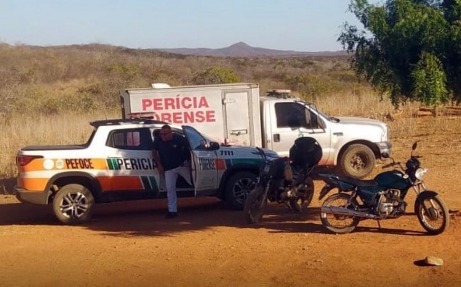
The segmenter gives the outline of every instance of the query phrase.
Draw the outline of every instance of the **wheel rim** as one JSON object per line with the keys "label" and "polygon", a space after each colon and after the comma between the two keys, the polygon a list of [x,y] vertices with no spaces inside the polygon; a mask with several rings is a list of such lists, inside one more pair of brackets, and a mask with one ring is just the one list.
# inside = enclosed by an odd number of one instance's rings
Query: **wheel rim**
{"label": "wheel rim", "polygon": [[79,218],[83,216],[87,212],[89,208],[88,198],[84,194],[80,192],[76,192],[74,193],[69,193],[64,196],[59,204],[59,208],[61,212],[65,217],[70,218]]}
{"label": "wheel rim", "polygon": [[[340,229],[349,227],[355,225],[355,220],[356,220],[353,216],[341,215],[326,213],[321,213],[321,217],[325,219],[328,223],[332,227]],[[322,206],[328,207],[332,206],[337,207],[349,208],[354,207],[349,205],[348,202],[348,198],[344,197],[337,197]]]}
{"label": "wheel rim", "polygon": [[351,167],[355,170],[359,171],[365,169],[365,168],[367,164],[367,157],[361,154],[356,154],[351,158],[350,163]]}
{"label": "wheel rim", "polygon": [[419,209],[420,217],[422,222],[428,227],[433,230],[437,230],[443,227],[445,218],[444,217],[443,208],[436,200],[426,199],[422,203]]}
{"label": "wheel rim", "polygon": [[235,182],[235,184],[233,190],[234,199],[239,203],[244,204],[248,194],[254,189],[256,188],[256,181],[250,178],[242,178]]}

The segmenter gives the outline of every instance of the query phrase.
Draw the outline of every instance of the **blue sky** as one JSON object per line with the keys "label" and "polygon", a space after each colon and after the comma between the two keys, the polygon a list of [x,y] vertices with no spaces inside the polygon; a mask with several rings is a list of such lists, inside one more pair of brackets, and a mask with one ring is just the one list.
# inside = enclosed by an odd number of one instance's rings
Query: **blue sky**
{"label": "blue sky", "polygon": [[222,48],[241,41],[255,47],[285,50],[308,51],[331,51],[343,49],[337,40],[344,22],[358,24],[354,15],[347,11],[350,0],[235,0],[229,1],[217,0],[50,0],[0,0],[0,42],[12,44],[24,44],[45,46],[56,45],[99,43],[135,48]]}

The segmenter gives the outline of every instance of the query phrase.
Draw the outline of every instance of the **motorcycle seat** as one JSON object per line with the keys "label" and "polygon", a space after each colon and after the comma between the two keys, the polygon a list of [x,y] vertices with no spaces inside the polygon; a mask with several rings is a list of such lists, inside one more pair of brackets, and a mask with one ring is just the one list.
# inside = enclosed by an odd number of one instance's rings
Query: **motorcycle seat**
{"label": "motorcycle seat", "polygon": [[356,186],[361,187],[377,186],[379,184],[374,180],[366,180],[358,179],[350,177],[340,177],[340,181],[341,180]]}

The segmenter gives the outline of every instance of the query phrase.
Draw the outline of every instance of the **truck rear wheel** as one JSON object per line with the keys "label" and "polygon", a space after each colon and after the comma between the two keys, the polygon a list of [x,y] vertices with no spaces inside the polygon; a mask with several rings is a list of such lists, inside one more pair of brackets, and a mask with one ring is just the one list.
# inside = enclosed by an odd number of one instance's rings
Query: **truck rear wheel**
{"label": "truck rear wheel", "polygon": [[225,200],[228,205],[233,209],[238,210],[243,210],[245,203],[247,197],[250,192],[256,188],[257,179],[256,175],[250,172],[242,171],[244,172],[238,172],[233,175],[227,180],[225,190]]}
{"label": "truck rear wheel", "polygon": [[361,144],[353,144],[348,147],[341,156],[338,165],[341,171],[344,175],[356,178],[363,178],[371,173],[375,165],[375,157],[373,152],[370,148],[365,145]]}
{"label": "truck rear wheel", "polygon": [[85,186],[78,184],[69,184],[62,187],[57,193],[53,201],[53,210],[56,217],[63,223],[73,225],[83,223],[87,221],[91,218],[95,201],[93,195]]}

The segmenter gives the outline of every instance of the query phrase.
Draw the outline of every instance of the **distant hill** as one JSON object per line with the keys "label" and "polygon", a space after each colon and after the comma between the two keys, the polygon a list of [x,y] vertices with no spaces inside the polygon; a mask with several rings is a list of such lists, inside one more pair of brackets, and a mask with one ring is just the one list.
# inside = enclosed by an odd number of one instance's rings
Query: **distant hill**
{"label": "distant hill", "polygon": [[343,51],[333,51],[311,52],[303,52],[288,50],[279,50],[262,48],[249,46],[249,45],[243,42],[239,42],[228,47],[216,49],[204,48],[183,48],[161,49],[156,50],[177,54],[188,55],[205,56],[228,57],[259,57],[263,56],[270,57],[288,57],[319,56],[323,57],[330,56],[343,56],[347,53]]}

